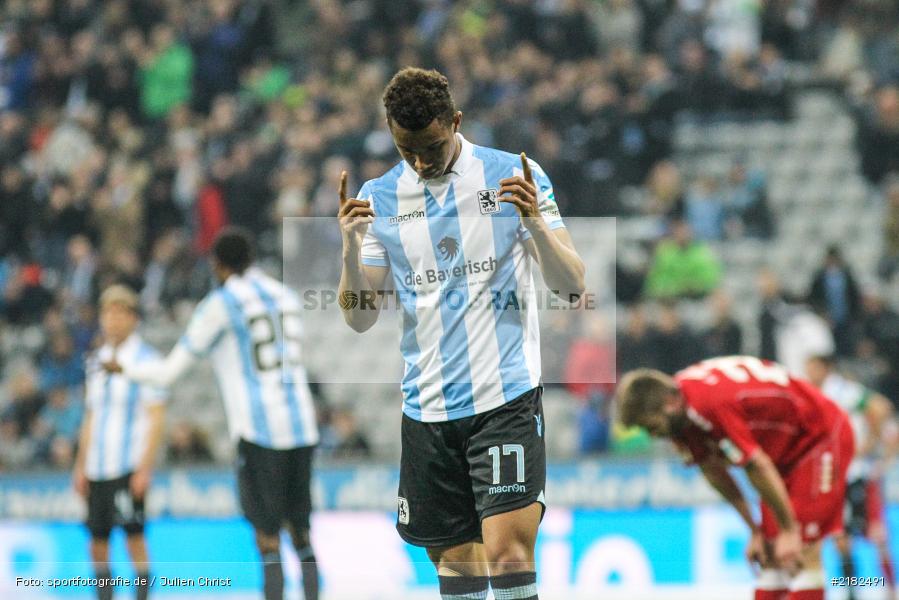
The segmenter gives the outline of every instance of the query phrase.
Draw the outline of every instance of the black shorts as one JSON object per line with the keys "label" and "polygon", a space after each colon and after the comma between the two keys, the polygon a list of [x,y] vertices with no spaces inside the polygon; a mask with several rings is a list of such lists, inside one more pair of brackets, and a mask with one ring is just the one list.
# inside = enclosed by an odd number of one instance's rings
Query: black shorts
{"label": "black shorts", "polygon": [[110,480],[88,481],[88,512],[86,524],[93,538],[98,539],[108,539],[113,526],[121,526],[128,536],[143,533],[145,522],[144,499],[133,496],[129,485],[131,472],[118,478]]}
{"label": "black shorts", "polygon": [[238,444],[237,473],[240,503],[243,514],[256,530],[272,535],[277,534],[284,525],[288,524],[297,532],[308,530],[310,526],[311,500],[310,484],[314,447],[303,447],[285,450],[269,449],[241,439]]}
{"label": "black shorts", "polygon": [[435,547],[456,545],[481,538],[481,520],[490,516],[522,508],[537,502],[545,505],[546,460],[541,387],[537,387],[504,405],[484,413],[456,420],[429,423],[417,421],[404,415],[402,422],[402,451],[398,500],[397,530],[404,540],[416,546]]}
{"label": "black shorts", "polygon": [[881,480],[861,478],[850,482],[847,486],[844,515],[844,529],[846,533],[857,536],[866,537],[870,536],[873,528],[885,526],[884,504]]}

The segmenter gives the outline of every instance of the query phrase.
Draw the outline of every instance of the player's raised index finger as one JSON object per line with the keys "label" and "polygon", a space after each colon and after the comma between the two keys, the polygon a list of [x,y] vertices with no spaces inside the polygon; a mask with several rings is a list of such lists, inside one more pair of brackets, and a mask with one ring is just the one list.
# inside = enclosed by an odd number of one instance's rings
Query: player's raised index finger
{"label": "player's raised index finger", "polygon": [[346,191],[347,181],[348,176],[347,171],[343,170],[341,174],[338,192],[339,192],[339,203],[341,207],[346,201],[347,199]]}
{"label": "player's raised index finger", "polygon": [[521,159],[524,178],[528,183],[533,183],[533,179],[531,169],[527,158],[525,152],[521,152],[520,157]]}

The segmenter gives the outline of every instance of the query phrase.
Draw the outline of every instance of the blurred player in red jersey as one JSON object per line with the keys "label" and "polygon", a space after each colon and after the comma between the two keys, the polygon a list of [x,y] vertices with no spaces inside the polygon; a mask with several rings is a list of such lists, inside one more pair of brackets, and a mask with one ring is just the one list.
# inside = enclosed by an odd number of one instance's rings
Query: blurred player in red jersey
{"label": "blurred player in red jersey", "polygon": [[[883,475],[897,448],[897,429],[891,402],[880,394],[840,374],[834,367],[832,357],[815,355],[806,362],[806,372],[811,382],[822,390],[825,395],[837,403],[849,415],[856,441],[856,452],[847,473],[846,522],[844,531],[836,536],[836,544],[841,556],[844,578],[856,576],[852,554],[852,536],[861,536],[871,541],[877,548],[883,574],[891,598],[895,598],[895,578],[892,558],[889,550],[883,498]],[[854,600],[856,596],[850,586],[848,600]]]}
{"label": "blurred player in red jersey", "polygon": [[[670,438],[691,462],[698,464],[709,483],[737,510],[753,532],[745,554],[752,564],[758,565],[755,600],[823,600],[825,580],[820,557],[822,539],[842,529],[847,470],[854,453],[853,429],[846,414],[809,382],[792,378],[781,365],[751,357],[734,356],[705,360],[671,377],[656,370],[639,369],[626,374],[618,387],[617,400],[620,418],[625,425],[642,425],[652,436]],[[728,470],[729,463],[741,466],[762,499],[761,523],[756,522],[749,505]]]}

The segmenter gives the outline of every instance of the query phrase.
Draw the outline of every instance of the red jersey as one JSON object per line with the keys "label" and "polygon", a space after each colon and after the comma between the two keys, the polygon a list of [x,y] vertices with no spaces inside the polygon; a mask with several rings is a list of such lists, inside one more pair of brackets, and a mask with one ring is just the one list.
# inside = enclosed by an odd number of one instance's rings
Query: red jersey
{"label": "red jersey", "polygon": [[791,377],[783,367],[775,363],[745,356],[730,356],[703,361],[676,374],[675,379],[685,400],[689,422],[688,428],[673,440],[680,448],[687,451],[694,462],[700,463],[712,452],[722,454],[733,464],[744,466],[759,449],[763,449],[781,473],[787,473],[808,451],[827,438],[847,418],[838,406],[808,382]]}

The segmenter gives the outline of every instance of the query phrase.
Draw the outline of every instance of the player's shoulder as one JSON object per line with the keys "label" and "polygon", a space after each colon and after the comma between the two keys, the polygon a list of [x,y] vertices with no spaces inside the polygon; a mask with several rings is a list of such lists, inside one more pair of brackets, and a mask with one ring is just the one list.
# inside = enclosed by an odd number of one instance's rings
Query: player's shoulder
{"label": "player's shoulder", "polygon": [[678,372],[674,375],[674,379],[686,403],[697,410],[702,411],[713,411],[721,401],[728,397],[727,390],[730,382],[719,374],[714,372],[701,371],[701,363]]}
{"label": "player's shoulder", "polygon": [[258,288],[276,302],[281,302],[289,304],[295,304],[299,302],[299,294],[292,288],[276,277],[266,272],[259,268],[255,267],[248,274],[248,276]]}
{"label": "player's shoulder", "polygon": [[396,189],[398,180],[402,177],[405,171],[405,163],[401,160],[389,170],[379,177],[365,181],[360,189],[360,199],[364,199],[370,196],[376,196]]}
{"label": "player's shoulder", "polygon": [[[229,313],[229,306],[238,300],[232,291],[228,290],[227,283],[211,289],[199,302],[194,309],[192,320],[197,321],[206,321],[219,318]],[[230,304],[228,297],[233,298]]]}
{"label": "player's shoulder", "polygon": [[[472,151],[474,156],[479,159],[486,161],[492,161],[502,166],[517,168],[521,168],[521,155],[503,150],[497,148],[472,144]],[[545,176],[545,172],[537,161],[530,157],[526,158],[532,170],[536,175]]]}

